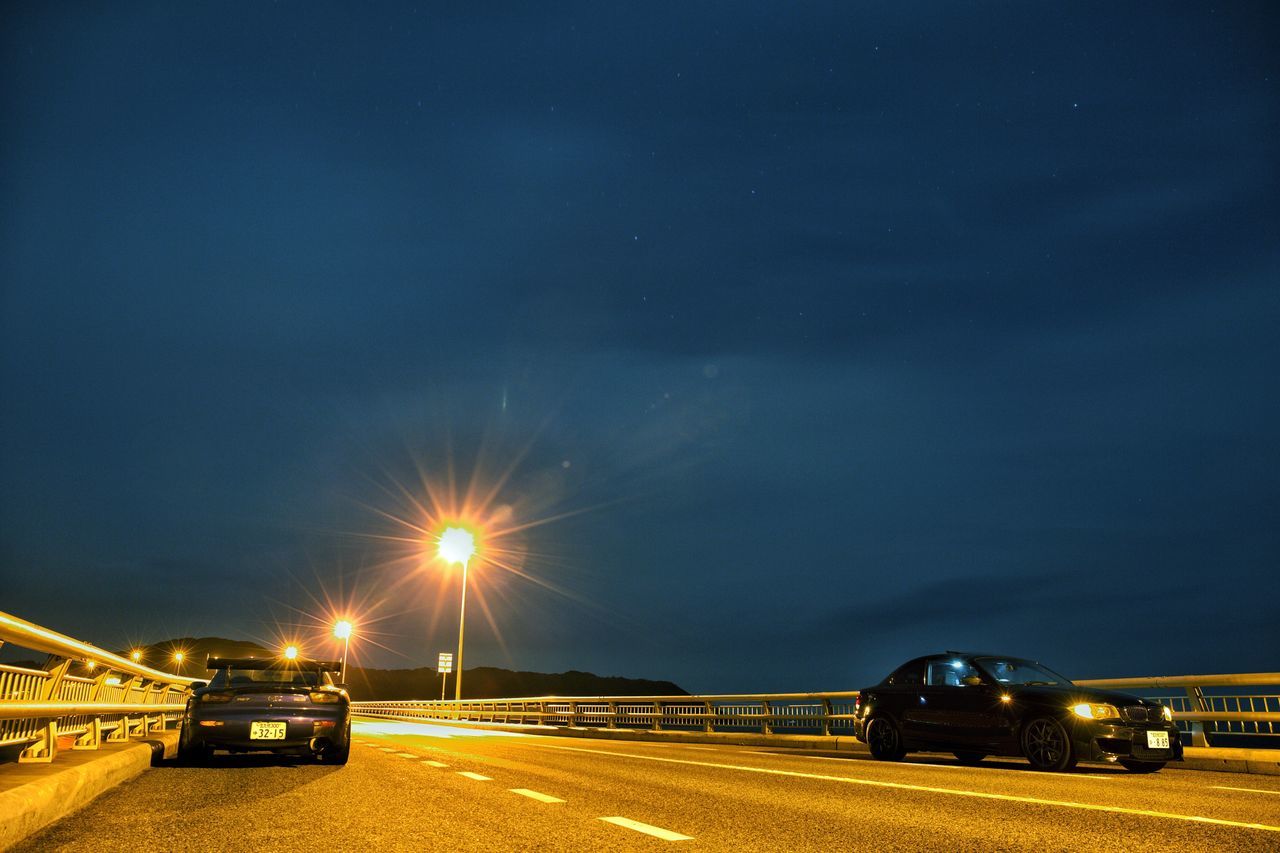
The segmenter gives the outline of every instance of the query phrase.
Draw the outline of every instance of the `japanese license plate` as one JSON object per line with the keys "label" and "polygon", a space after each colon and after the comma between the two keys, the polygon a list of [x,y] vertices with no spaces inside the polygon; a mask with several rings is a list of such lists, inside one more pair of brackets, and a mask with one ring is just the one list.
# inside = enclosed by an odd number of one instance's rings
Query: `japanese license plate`
{"label": "japanese license plate", "polygon": [[267,722],[255,721],[251,723],[250,734],[250,740],[283,740],[286,736],[286,730],[287,724],[284,722]]}
{"label": "japanese license plate", "polygon": [[1147,740],[1146,745],[1148,749],[1168,749],[1170,745],[1168,732],[1162,731],[1146,731],[1146,738]]}

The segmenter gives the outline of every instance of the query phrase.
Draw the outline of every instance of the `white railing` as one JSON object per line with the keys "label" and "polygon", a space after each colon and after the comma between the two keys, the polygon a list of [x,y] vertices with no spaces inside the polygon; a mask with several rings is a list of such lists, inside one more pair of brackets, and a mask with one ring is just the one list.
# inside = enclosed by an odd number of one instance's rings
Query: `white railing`
{"label": "white railing", "polygon": [[[0,665],[0,747],[20,747],[19,762],[49,762],[57,756],[60,738],[73,739],[73,749],[97,749],[105,742],[126,741],[161,729],[181,716],[192,679],[148,667],[0,611],[0,643],[8,642],[49,656],[43,670]],[[90,675],[72,674],[73,667]]]}

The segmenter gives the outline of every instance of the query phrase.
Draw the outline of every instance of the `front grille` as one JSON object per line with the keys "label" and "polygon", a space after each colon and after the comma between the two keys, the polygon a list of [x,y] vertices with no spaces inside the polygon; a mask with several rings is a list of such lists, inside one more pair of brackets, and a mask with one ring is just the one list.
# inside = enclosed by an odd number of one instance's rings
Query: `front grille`
{"label": "front grille", "polygon": [[1124,718],[1130,722],[1141,723],[1158,721],[1161,717],[1159,708],[1140,705],[1133,705],[1129,706],[1125,706],[1120,710]]}

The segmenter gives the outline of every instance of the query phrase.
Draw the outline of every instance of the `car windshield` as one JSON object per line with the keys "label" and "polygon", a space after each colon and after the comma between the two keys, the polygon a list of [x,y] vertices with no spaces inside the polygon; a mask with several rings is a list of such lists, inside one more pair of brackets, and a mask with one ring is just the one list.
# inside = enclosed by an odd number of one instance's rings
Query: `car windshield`
{"label": "car windshield", "polygon": [[314,687],[321,683],[321,674],[316,671],[307,671],[283,668],[249,669],[227,668],[218,671],[210,682],[210,687],[218,688],[231,687],[249,687],[255,685]]}
{"label": "car windshield", "polygon": [[980,657],[973,661],[998,682],[1003,684],[1037,686],[1071,686],[1070,680],[1035,662],[1014,658]]}

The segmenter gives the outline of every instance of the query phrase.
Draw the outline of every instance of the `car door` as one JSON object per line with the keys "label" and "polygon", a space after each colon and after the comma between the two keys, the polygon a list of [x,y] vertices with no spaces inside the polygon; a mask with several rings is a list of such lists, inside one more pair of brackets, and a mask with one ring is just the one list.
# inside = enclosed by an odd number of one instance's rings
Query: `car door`
{"label": "car door", "polygon": [[977,669],[964,659],[950,656],[940,656],[926,661],[924,685],[918,691],[917,706],[913,714],[917,738],[940,746],[964,748],[984,742],[989,738],[996,709],[993,705],[989,687],[975,682],[982,677]]}

